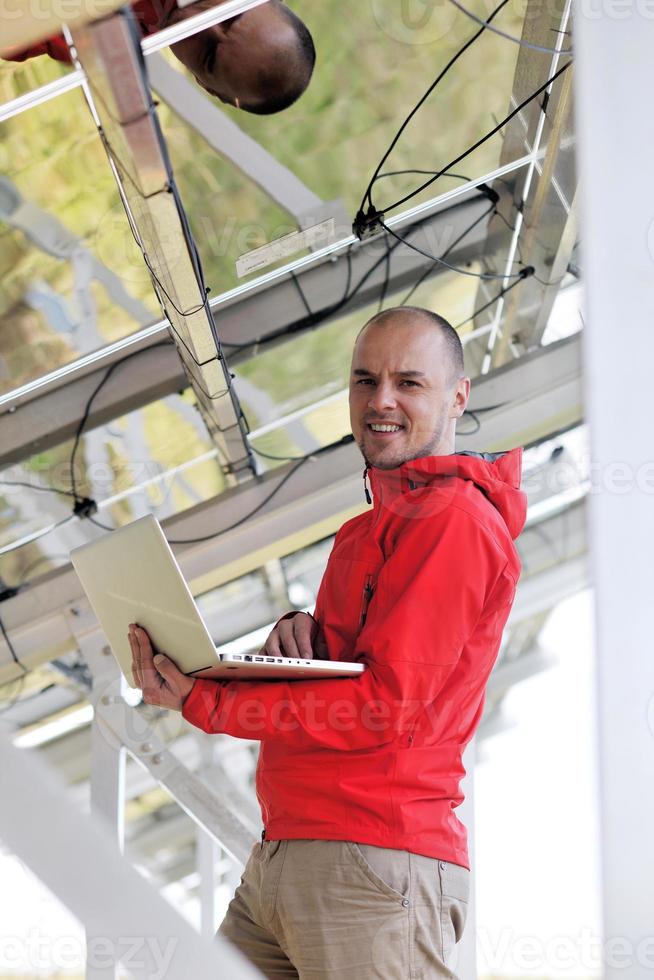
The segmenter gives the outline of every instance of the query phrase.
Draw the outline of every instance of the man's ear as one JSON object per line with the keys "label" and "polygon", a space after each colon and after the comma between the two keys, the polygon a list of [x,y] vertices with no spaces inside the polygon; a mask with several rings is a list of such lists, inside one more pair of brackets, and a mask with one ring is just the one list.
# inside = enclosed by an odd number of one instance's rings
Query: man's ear
{"label": "man's ear", "polygon": [[470,392],[471,379],[467,377],[463,377],[458,379],[454,390],[452,406],[454,410],[454,414],[451,417],[457,418],[463,415],[468,403]]}

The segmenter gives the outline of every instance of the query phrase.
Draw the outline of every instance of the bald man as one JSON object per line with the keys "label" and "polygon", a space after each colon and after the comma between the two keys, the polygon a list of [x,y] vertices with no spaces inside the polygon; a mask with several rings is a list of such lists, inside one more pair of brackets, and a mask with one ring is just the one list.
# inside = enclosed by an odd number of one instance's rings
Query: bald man
{"label": "bald man", "polygon": [[522,448],[497,453],[455,452],[455,425],[466,409],[470,390],[458,334],[444,318],[421,308],[399,307],[372,318],[354,344],[349,391],[351,429],[363,457],[366,500],[374,506],[345,523],[336,535],[312,615],[296,611],[286,614],[270,633],[262,653],[365,662],[367,670],[357,678],[219,682],[185,676],[166,655],[155,658],[147,633],[134,624],[130,628],[134,672],[146,702],[182,711],[185,720],[207,732],[261,740],[256,787],[265,830],[254,848],[220,930],[269,978],[382,980],[455,978],[453,956],[467,919],[470,868],[466,829],[454,811],[461,802],[462,755],[481,719],[487,681],[496,659],[521,568],[514,542],[526,519],[526,496],[520,489]]}
{"label": "bald man", "polygon": [[[292,105],[306,89],[312,76],[316,55],[311,35],[306,26],[281,0],[269,0],[264,4],[215,25],[171,46],[172,51],[194,76],[201,88],[221,101],[251,113],[271,115]],[[175,0],[137,0],[131,6],[144,37],[216,5],[221,0],[198,0],[187,7],[177,8]],[[3,56],[8,60],[21,61],[44,54],[62,62],[70,63],[70,54],[65,40],[60,35],[27,49]]]}

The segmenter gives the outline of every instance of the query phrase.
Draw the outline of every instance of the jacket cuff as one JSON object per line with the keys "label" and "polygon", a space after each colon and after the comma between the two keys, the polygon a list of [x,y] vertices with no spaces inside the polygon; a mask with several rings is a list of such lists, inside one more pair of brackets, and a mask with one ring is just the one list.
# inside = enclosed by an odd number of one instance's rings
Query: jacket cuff
{"label": "jacket cuff", "polygon": [[[274,629],[283,620],[291,618],[300,613],[304,611],[301,610],[294,610],[287,613],[282,616],[275,624]],[[307,613],[313,620],[317,623],[314,616],[310,613]]]}
{"label": "jacket cuff", "polygon": [[206,720],[208,714],[207,707],[209,703],[217,704],[219,698],[218,687],[222,686],[220,682],[208,679],[196,678],[192,689],[182,704],[182,717],[196,727],[203,728],[202,720]]}

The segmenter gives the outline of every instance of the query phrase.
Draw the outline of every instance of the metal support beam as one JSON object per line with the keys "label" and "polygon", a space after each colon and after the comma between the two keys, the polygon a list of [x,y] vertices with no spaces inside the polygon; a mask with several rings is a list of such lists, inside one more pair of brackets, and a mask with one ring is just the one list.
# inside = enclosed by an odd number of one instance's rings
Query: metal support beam
{"label": "metal support beam", "polygon": [[[0,838],[67,907],[82,922],[94,944],[87,952],[100,965],[110,959],[120,959],[135,980],[147,980],[164,976],[169,980],[212,980],[226,975],[232,980],[260,980],[261,974],[230,945],[217,936],[211,943],[200,936],[121,856],[115,844],[102,828],[80,815],[67,799],[65,789],[35,753],[13,747],[4,733],[0,732],[0,768],[3,780],[3,805],[0,809]],[[71,866],[71,855],[75,856],[74,874]]]}
{"label": "metal support beam", "polygon": [[[90,789],[92,818],[104,825],[115,840],[120,852],[124,850],[125,749],[105,725],[103,714],[106,700],[120,696],[121,686],[121,675],[101,632],[97,631],[78,636],[81,651],[93,674],[93,685],[91,695],[94,713],[91,729],[91,772]],[[98,964],[91,953],[87,957],[85,980],[116,980],[118,963],[114,957],[107,957],[106,963]],[[87,934],[87,949],[92,950],[92,935]]]}
{"label": "metal support beam", "polygon": [[652,597],[654,593],[654,472],[651,431],[654,407],[651,367],[654,357],[654,183],[654,131],[644,123],[635,92],[653,91],[652,22],[638,7],[623,10],[618,19],[605,10],[590,16],[579,10],[576,24],[578,67],[576,95],[580,153],[581,221],[589,327],[584,331],[585,379],[593,462],[602,476],[600,491],[591,497],[589,529],[595,591],[595,623],[601,865],[605,980],[641,980],[654,970],[652,828],[654,824],[654,658],[652,654]]}
{"label": "metal support beam", "polygon": [[119,14],[75,31],[73,38],[66,34],[76,65],[83,67],[87,79],[82,85],[91,114],[98,127],[130,226],[152,278],[153,285],[210,434],[217,448],[229,483],[236,483],[256,472],[256,466],[248,446],[242,410],[220,348],[220,341],[209,305],[199,257],[176,185],[165,142],[151,96],[134,15],[126,8]]}
{"label": "metal support beam", "polygon": [[[576,181],[574,162],[574,135],[571,119],[571,68],[549,89],[544,98],[532,101],[506,126],[500,160],[504,163],[526,152],[533,154],[532,162],[512,180],[494,185],[500,194],[499,213],[489,224],[489,233],[495,224],[508,222],[514,229],[506,259],[506,273],[514,272],[517,258],[534,266],[541,283],[533,277],[525,281],[524,288],[515,289],[475,321],[477,329],[490,323],[490,331],[471,342],[466,352],[474,371],[486,373],[491,364],[494,368],[512,358],[511,347],[515,333],[526,350],[538,343],[556,295],[558,283],[550,273],[562,241],[570,237],[568,218]],[[534,0],[528,1],[523,24],[523,40],[553,48],[558,52],[569,48],[570,0],[564,0],[563,5],[543,5]],[[547,55],[524,46],[519,49],[510,107],[517,106],[559,69],[569,56]],[[498,290],[480,282],[475,307],[480,307]],[[485,247],[483,253],[495,266],[495,254]]]}
{"label": "metal support beam", "polygon": [[[217,927],[216,918],[216,864],[221,852],[220,848],[214,839],[198,826],[196,830],[196,856],[197,868],[200,879],[199,890],[201,919],[200,928],[201,934],[210,939],[215,933]],[[211,767],[215,761],[216,749],[215,743],[202,739],[199,744],[202,771]]]}
{"label": "metal support beam", "polygon": [[105,729],[127,749],[132,757],[148,770],[155,780],[164,786],[172,797],[203,831],[213,837],[229,854],[237,862],[244,866],[254,840],[253,828],[225,804],[219,793],[209,788],[200,778],[181,763],[156,734],[152,721],[152,712],[146,707],[130,708],[120,696],[105,694],[104,698],[108,703],[103,703],[103,721]]}

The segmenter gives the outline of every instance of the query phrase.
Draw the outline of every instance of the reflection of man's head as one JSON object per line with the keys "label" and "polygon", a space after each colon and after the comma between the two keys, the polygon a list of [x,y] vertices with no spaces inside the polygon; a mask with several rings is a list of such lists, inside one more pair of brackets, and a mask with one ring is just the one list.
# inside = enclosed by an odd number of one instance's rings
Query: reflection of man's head
{"label": "reflection of man's head", "polygon": [[[256,114],[269,114],[283,110],[295,102],[308,86],[315,62],[315,51],[311,35],[302,21],[280,0],[269,0],[258,7],[215,25],[171,46],[173,53],[193,74],[202,88],[222,101]],[[168,24],[187,18],[216,5],[214,0],[199,0],[188,7],[174,9],[167,20]]]}

